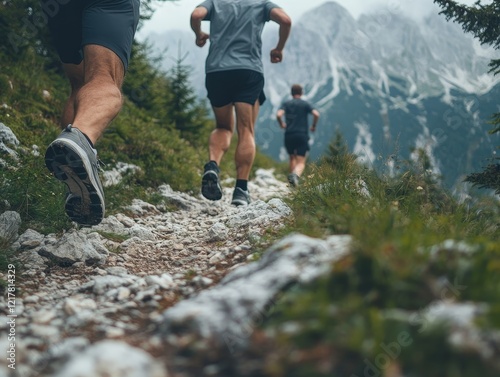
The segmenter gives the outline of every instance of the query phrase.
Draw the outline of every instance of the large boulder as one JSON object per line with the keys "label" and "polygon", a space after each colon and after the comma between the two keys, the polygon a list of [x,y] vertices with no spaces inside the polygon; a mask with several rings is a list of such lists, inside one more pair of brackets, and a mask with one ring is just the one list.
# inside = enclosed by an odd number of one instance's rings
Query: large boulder
{"label": "large boulder", "polygon": [[54,377],[152,377],[167,377],[167,372],[159,365],[155,361],[149,354],[142,350],[128,345],[122,342],[110,340],[104,340],[92,345],[82,352],[74,354],[73,357]]}
{"label": "large boulder", "polygon": [[100,236],[96,233],[85,234],[81,232],[72,231],[65,234],[53,243],[49,243],[41,246],[38,252],[41,256],[47,257],[56,263],[62,266],[69,266],[77,262],[84,262],[87,264],[104,263],[109,253],[103,244]]}
{"label": "large boulder", "polygon": [[0,239],[5,239],[11,243],[15,241],[19,237],[18,233],[21,222],[21,217],[17,212],[13,211],[6,211],[0,215]]}
{"label": "large boulder", "polygon": [[183,301],[165,311],[160,326],[161,335],[170,339],[174,336],[181,338],[187,334],[196,334],[201,338],[220,345],[226,344],[232,348],[243,347],[255,327],[269,312],[278,296],[292,285],[299,283],[307,283],[330,271],[332,263],[347,253],[351,242],[351,236],[332,236],[325,240],[320,240],[297,234],[286,237],[277,243],[258,261],[235,269],[229,274],[214,288],[203,291],[197,296]]}

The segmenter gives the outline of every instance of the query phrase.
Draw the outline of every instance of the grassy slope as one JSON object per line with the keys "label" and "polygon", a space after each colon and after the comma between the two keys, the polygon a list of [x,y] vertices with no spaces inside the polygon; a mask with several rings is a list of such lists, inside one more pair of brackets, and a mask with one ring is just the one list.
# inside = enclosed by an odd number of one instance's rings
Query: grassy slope
{"label": "grassy slope", "polygon": [[[430,326],[428,312],[430,303],[487,303],[488,310],[478,318],[476,325],[485,338],[500,331],[500,211],[497,200],[485,198],[473,205],[459,204],[435,185],[432,178],[417,166],[411,166],[397,178],[391,178],[366,170],[345,155],[313,167],[306,182],[290,201],[296,218],[284,233],[295,231],[318,237],[339,234],[352,234],[354,241],[351,254],[332,267],[331,274],[308,287],[302,287],[287,294],[261,327],[267,333],[275,334],[262,343],[262,338],[256,337],[255,352],[263,358],[265,375],[272,376],[435,376],[471,377],[478,376],[499,376],[500,368],[494,357],[482,359],[478,351],[464,341],[462,347],[452,347],[448,341],[449,321],[435,327]],[[360,182],[365,182],[369,197],[360,192]],[[286,331],[286,324],[299,324],[294,332]],[[436,247],[447,240],[456,240],[447,247]]]}

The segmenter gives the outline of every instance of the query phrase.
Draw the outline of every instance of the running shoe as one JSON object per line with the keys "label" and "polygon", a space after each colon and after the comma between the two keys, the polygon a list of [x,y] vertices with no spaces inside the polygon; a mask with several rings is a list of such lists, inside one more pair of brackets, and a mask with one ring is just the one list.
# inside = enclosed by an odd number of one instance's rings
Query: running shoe
{"label": "running shoe", "polygon": [[202,194],[205,198],[214,201],[222,199],[222,189],[220,184],[219,175],[220,170],[216,163],[212,161],[209,162],[204,165],[204,173],[202,177]]}
{"label": "running shoe", "polygon": [[232,200],[231,204],[237,206],[247,205],[250,203],[250,199],[249,192],[241,189],[242,188],[236,187],[233,193]]}
{"label": "running shoe", "polygon": [[56,139],[49,146],[45,155],[45,164],[54,177],[66,184],[68,191],[66,195],[65,210],[70,219],[83,226],[91,226],[99,224],[103,219],[105,212],[104,191],[99,176],[99,164],[96,151],[83,133],[72,125],[68,125]]}
{"label": "running shoe", "polygon": [[299,176],[297,174],[293,173],[292,173],[288,175],[288,181],[292,187],[297,187],[299,184]]}

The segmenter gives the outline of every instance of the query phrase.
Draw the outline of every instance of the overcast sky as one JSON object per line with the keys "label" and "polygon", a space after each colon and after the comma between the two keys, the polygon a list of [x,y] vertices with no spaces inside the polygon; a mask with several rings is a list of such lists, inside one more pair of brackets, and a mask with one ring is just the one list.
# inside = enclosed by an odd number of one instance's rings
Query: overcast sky
{"label": "overcast sky", "polygon": [[[152,19],[146,22],[138,35],[141,38],[152,32],[162,32],[171,29],[177,29],[190,30],[189,25],[189,18],[190,14],[195,7],[204,0],[177,0],[179,1],[162,3],[158,6]],[[382,7],[388,8],[394,11],[402,13],[415,18],[420,18],[430,12],[439,12],[439,8],[433,2],[433,0],[335,0],[344,7],[356,18],[361,14]],[[284,8],[287,13],[294,19],[298,19],[304,12],[316,7],[328,1],[322,0],[272,0],[277,4]],[[472,4],[477,0],[458,0],[463,4]],[[487,4],[493,0],[483,0],[482,3]]]}

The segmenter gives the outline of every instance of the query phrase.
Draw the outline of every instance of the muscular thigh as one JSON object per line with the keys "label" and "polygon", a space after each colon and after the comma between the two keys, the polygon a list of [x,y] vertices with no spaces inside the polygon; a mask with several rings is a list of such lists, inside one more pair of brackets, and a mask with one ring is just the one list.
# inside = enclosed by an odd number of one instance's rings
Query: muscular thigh
{"label": "muscular thigh", "polygon": [[82,64],[84,68],[84,82],[86,83],[93,80],[97,80],[101,82],[110,79],[115,83],[117,87],[121,88],[125,74],[124,66],[118,56],[109,49],[99,45],[92,44],[84,46],[84,64]]}

